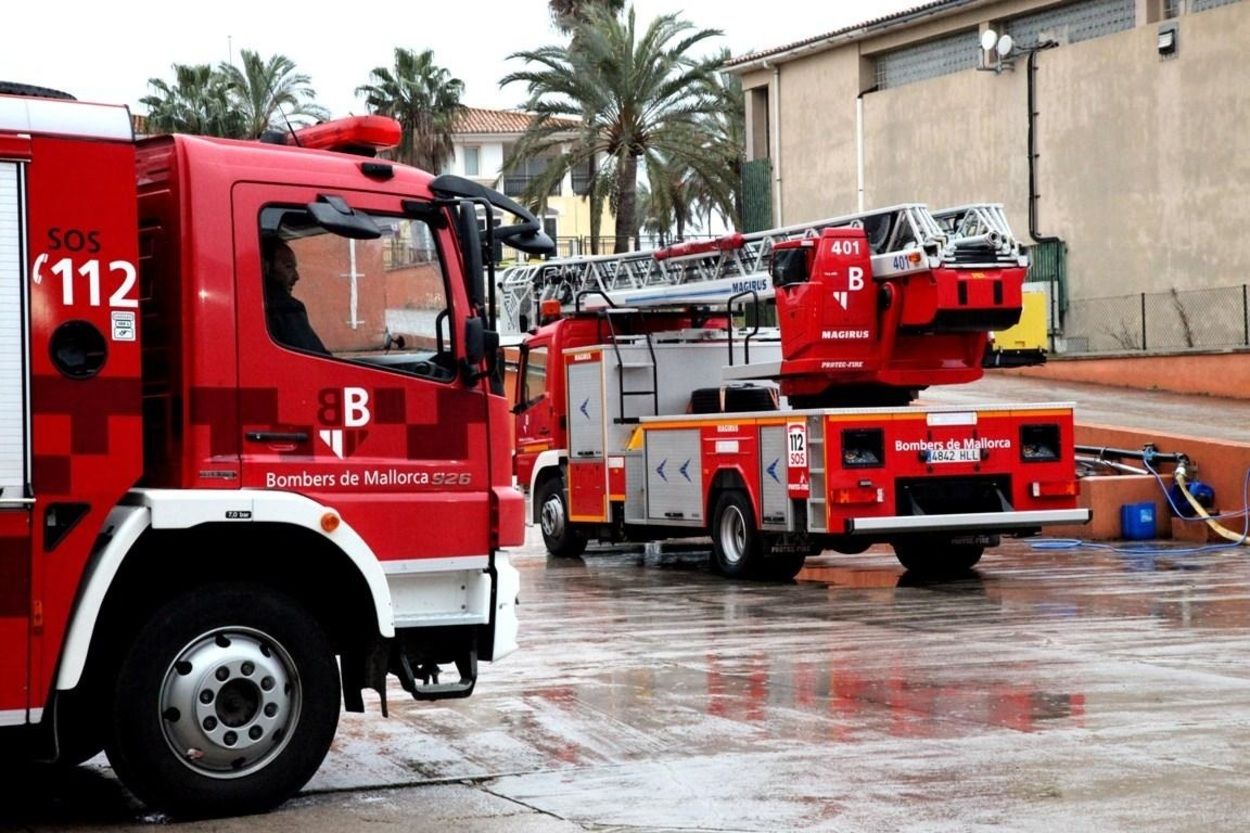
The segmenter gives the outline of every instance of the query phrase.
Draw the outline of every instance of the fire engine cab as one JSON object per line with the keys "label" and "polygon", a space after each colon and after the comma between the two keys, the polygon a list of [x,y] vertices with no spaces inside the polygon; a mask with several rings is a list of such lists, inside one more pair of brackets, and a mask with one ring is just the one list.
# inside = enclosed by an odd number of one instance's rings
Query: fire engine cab
{"label": "fire engine cab", "polygon": [[[570,259],[516,267],[504,275],[505,306],[519,324],[540,318],[523,343],[517,399],[517,478],[531,497],[530,522],[540,524],[548,550],[559,557],[580,554],[588,540],[654,540],[711,535],[713,567],[727,576],[793,578],[809,555],[827,549],[856,554],[875,542],[889,543],[907,569],[932,572],[969,569],[1003,535],[1032,535],[1048,524],[1086,522],[1089,510],[1077,508],[1071,405],[1060,403],[964,408],[913,405],[918,392],[930,385],[972,382],[980,377],[988,330],[1011,325],[1020,315],[1021,287],[1028,263],[997,204],[970,205],[941,212],[942,223],[919,203],[808,224],[630,254]],[[751,301],[751,327],[744,326],[738,312]],[[761,327],[765,315],[775,316],[775,327]]]}
{"label": "fire engine cab", "polygon": [[[486,297],[482,250],[497,240],[538,255],[553,249],[534,216],[502,195],[455,177],[439,177],[358,153],[398,143],[398,123],[367,116],[310,128],[269,144],[181,136],[134,139],[127,108],[78,102],[46,91],[0,85],[0,754],[75,763],[105,750],[120,779],[145,802],[184,814],[252,812],[281,802],[313,776],[335,735],[340,706],[362,712],[364,688],[378,691],[383,713],[388,672],[419,701],[470,695],[480,660],[498,660],[516,648],[516,571],[497,549],[522,541],[522,498],[511,486],[507,413]],[[479,216],[499,210],[518,217],[516,225],[485,224],[493,241],[479,235]]]}

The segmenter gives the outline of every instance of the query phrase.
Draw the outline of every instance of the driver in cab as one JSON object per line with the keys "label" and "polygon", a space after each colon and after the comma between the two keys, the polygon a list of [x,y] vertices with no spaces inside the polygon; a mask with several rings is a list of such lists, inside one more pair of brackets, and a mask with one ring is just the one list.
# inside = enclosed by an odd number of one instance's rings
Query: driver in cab
{"label": "driver in cab", "polygon": [[277,237],[266,237],[263,241],[264,287],[267,323],[271,337],[281,345],[304,351],[326,355],[330,354],[310,324],[305,304],[293,296],[293,289],[299,278],[297,258],[287,242]]}

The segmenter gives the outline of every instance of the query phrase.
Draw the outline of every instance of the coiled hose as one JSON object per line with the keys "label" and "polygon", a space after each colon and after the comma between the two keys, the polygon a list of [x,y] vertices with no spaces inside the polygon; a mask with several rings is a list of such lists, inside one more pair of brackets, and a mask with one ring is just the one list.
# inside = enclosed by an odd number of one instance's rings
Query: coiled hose
{"label": "coiled hose", "polygon": [[[1176,466],[1173,472],[1173,477],[1183,495],[1198,517],[1202,518],[1211,529],[1227,540],[1243,545],[1247,543],[1249,528],[1238,534],[1224,526],[1211,516],[1188,489],[1186,460]],[[1181,515],[1177,507],[1171,506],[1177,515]],[[1243,484],[1243,505],[1246,490]],[[1247,516],[1247,525],[1250,527],[1250,516]],[[1168,498],[1171,505],[1171,498],[1169,494]],[[1153,468],[1150,473],[1154,474]]]}

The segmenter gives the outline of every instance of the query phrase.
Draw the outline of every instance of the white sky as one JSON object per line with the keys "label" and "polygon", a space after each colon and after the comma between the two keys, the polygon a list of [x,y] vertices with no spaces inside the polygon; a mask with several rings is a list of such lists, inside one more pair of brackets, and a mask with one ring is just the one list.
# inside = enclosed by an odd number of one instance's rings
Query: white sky
{"label": "white sky", "polygon": [[[267,56],[278,51],[293,59],[300,71],[309,74],[319,102],[335,116],[366,112],[354,93],[375,66],[391,65],[394,46],[434,50],[436,61],[465,82],[465,105],[502,109],[520,106],[526,95],[522,84],[499,90],[498,79],[522,65],[505,59],[512,52],[560,42],[561,37],[551,26],[545,0],[501,0],[368,2],[359,6],[282,0],[195,2],[139,0],[55,0],[48,7],[36,2],[10,2],[0,25],[0,80],[33,84],[64,90],[83,100],[128,104],[138,112],[150,77],[172,78],[171,63],[217,63],[247,47]],[[922,0],[774,0],[762,4],[733,0],[635,0],[640,28],[657,14],[676,12],[699,28],[721,29],[725,34],[711,43],[729,48],[735,56],[759,49],[769,49],[921,4]]]}

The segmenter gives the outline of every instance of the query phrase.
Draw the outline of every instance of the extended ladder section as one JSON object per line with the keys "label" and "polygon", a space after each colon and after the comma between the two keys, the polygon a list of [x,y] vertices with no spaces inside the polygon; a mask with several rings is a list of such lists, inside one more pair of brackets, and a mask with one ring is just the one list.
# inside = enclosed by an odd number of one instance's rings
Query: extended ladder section
{"label": "extended ladder section", "polygon": [[1027,262],[1005,219],[1001,204],[967,205],[932,214],[924,204],[908,204],[748,234],[737,233],[711,240],[684,243],[657,250],[532,262],[505,269],[500,285],[507,327],[519,332],[523,315],[529,323],[536,321],[540,302],[554,299],[567,309],[581,301],[588,307],[612,305],[635,307],[694,305],[722,306],[736,296],[772,297],[773,283],[767,270],[774,245],[786,241],[817,238],[828,228],[863,228],[870,248],[873,274],[879,278],[911,271],[942,266],[1024,266]]}

